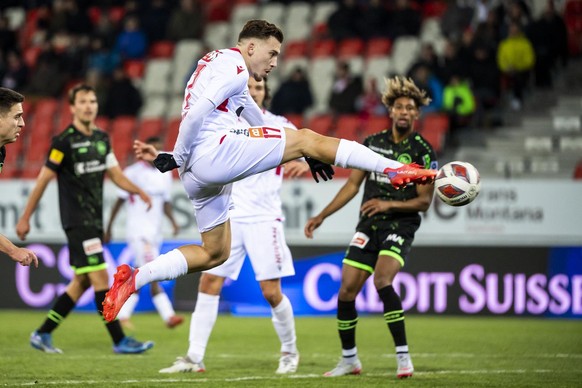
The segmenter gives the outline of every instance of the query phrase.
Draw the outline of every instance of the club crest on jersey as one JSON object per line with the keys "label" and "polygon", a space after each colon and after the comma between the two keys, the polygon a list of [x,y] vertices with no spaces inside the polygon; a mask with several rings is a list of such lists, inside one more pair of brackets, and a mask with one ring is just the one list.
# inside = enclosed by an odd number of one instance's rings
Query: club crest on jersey
{"label": "club crest on jersey", "polygon": [[367,235],[361,232],[356,232],[358,233],[355,233],[349,245],[352,246],[362,249],[366,246],[370,239]]}

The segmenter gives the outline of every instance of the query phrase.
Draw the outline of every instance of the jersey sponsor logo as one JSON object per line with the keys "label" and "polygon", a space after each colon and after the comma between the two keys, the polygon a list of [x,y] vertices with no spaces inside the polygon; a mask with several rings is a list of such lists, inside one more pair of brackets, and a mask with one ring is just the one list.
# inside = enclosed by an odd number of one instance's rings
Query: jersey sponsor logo
{"label": "jersey sponsor logo", "polygon": [[281,138],[281,130],[279,129],[267,127],[252,127],[248,129],[249,137],[254,138]]}
{"label": "jersey sponsor logo", "polygon": [[88,256],[103,252],[103,248],[102,243],[100,239],[96,237],[96,238],[89,239],[82,242],[84,253]]}
{"label": "jersey sponsor logo", "polygon": [[74,169],[77,176],[106,170],[107,166],[97,160],[93,160],[91,161],[83,162],[79,162],[74,164]]}
{"label": "jersey sponsor logo", "polygon": [[64,153],[62,151],[53,148],[50,153],[49,156],[49,161],[54,164],[59,165],[60,165],[64,157]]}
{"label": "jersey sponsor logo", "polygon": [[389,234],[385,240],[386,241],[392,241],[399,244],[399,245],[403,245],[403,244],[405,241],[406,240],[397,234]]}
{"label": "jersey sponsor logo", "polygon": [[239,65],[237,65],[237,75],[244,71],[246,69],[243,66]]}
{"label": "jersey sponsor logo", "polygon": [[91,144],[91,142],[89,141],[83,141],[85,142],[73,143],[71,144],[71,148],[74,149],[85,147],[89,147]]}
{"label": "jersey sponsor logo", "polygon": [[380,173],[374,172],[370,172],[369,179],[378,183],[390,183],[390,180],[388,175]]}
{"label": "jersey sponsor logo", "polygon": [[393,155],[393,150],[391,149],[384,149],[376,146],[370,145],[367,147],[378,153],[388,155]]}
{"label": "jersey sponsor logo", "polygon": [[398,156],[397,161],[404,164],[410,164],[412,161],[412,159],[410,155],[405,153]]}
{"label": "jersey sponsor logo", "polygon": [[217,58],[221,53],[219,50],[215,50],[206,54],[202,59],[202,60],[206,62],[210,62]]}
{"label": "jersey sponsor logo", "polygon": [[370,239],[367,235],[361,232],[356,232],[353,237],[349,245],[352,246],[362,249],[366,246]]}

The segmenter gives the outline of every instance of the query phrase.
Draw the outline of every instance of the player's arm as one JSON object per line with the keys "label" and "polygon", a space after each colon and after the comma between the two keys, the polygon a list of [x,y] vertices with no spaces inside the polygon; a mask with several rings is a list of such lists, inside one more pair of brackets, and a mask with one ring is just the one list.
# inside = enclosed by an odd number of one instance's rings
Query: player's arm
{"label": "player's arm", "polygon": [[107,170],[108,175],[115,185],[124,190],[128,192],[133,194],[137,194],[148,206],[148,211],[151,207],[151,199],[147,193],[146,193],[127,178],[119,166],[120,165],[110,166]]}
{"label": "player's arm", "polygon": [[304,233],[307,238],[313,238],[313,231],[321,225],[325,219],[346,205],[349,201],[355,197],[358,192],[360,187],[366,176],[367,172],[361,170],[353,169],[348,179],[329,204],[317,215],[309,219],[306,224],[304,229]]}
{"label": "player's arm", "polygon": [[173,235],[175,236],[179,233],[180,229],[180,228],[175,219],[173,213],[173,207],[171,202],[167,200],[164,204],[163,209],[164,209],[164,213],[170,222],[171,222],[173,230]]}
{"label": "player's arm", "polygon": [[21,240],[25,240],[30,230],[30,225],[29,221],[45,191],[48,184],[52,179],[56,177],[56,172],[45,166],[43,166],[40,171],[33,189],[29,197],[24,210],[16,226],[16,233]]}
{"label": "player's arm", "polygon": [[117,199],[113,206],[112,205],[111,213],[109,219],[108,224],[105,231],[103,239],[105,243],[107,243],[111,240],[112,234],[112,227],[118,213],[121,208],[125,202],[125,199],[121,198],[117,198]]}
{"label": "player's arm", "polygon": [[247,98],[247,101],[241,115],[251,126],[265,126],[264,119],[264,114],[254,100]]}
{"label": "player's arm", "polygon": [[20,248],[16,246],[9,240],[4,236],[0,233],[0,251],[6,253],[14,261],[19,263],[24,266],[27,266],[32,264],[36,267],[38,267],[38,259],[34,252],[28,249],[24,248]]}

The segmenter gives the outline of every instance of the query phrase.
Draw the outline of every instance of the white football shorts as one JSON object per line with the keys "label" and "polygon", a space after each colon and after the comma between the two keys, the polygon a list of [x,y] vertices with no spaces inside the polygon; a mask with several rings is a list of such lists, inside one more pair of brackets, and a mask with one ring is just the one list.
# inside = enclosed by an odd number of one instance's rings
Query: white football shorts
{"label": "white football shorts", "polygon": [[250,259],[257,281],[277,279],[295,274],[291,253],[285,239],[282,221],[273,221],[253,223],[242,223],[231,220],[232,239],[231,244],[231,254],[227,261],[221,265],[203,272],[218,276],[228,278],[234,281],[238,278],[247,253]]}
{"label": "white football shorts", "polygon": [[128,245],[130,249],[133,254],[134,260],[134,266],[138,268],[155,259],[159,256],[160,251],[160,247],[162,242],[160,238],[155,238],[139,236],[135,236],[128,239]]}
{"label": "white football shorts", "polygon": [[238,129],[227,132],[219,132],[194,148],[191,167],[180,176],[183,185],[194,207],[198,228],[201,233],[208,231],[228,220],[229,216],[229,210],[232,206],[231,195],[231,183],[257,173],[272,169],[281,163],[285,147],[285,130],[281,128],[262,127],[258,128]]}

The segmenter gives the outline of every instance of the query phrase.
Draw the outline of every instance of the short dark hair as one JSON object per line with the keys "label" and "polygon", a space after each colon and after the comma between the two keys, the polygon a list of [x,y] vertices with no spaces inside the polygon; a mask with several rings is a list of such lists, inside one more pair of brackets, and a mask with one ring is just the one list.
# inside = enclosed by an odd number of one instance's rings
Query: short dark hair
{"label": "short dark hair", "polygon": [[244,26],[241,31],[238,38],[239,42],[246,38],[256,38],[264,40],[273,37],[281,43],[283,43],[284,38],[283,33],[280,28],[275,25],[264,20],[249,20]]}
{"label": "short dark hair", "polygon": [[8,113],[14,104],[21,103],[25,100],[23,95],[8,88],[0,87],[0,115],[4,115]]}
{"label": "short dark hair", "polygon": [[91,92],[96,93],[95,89],[91,86],[86,84],[78,84],[73,87],[70,90],[68,94],[69,103],[70,105],[74,105],[76,96],[78,92],[82,91],[87,92]]}
{"label": "short dark hair", "polygon": [[145,143],[150,144],[156,143],[160,143],[162,142],[160,137],[156,136],[150,136],[152,137],[148,137],[145,141]]}

